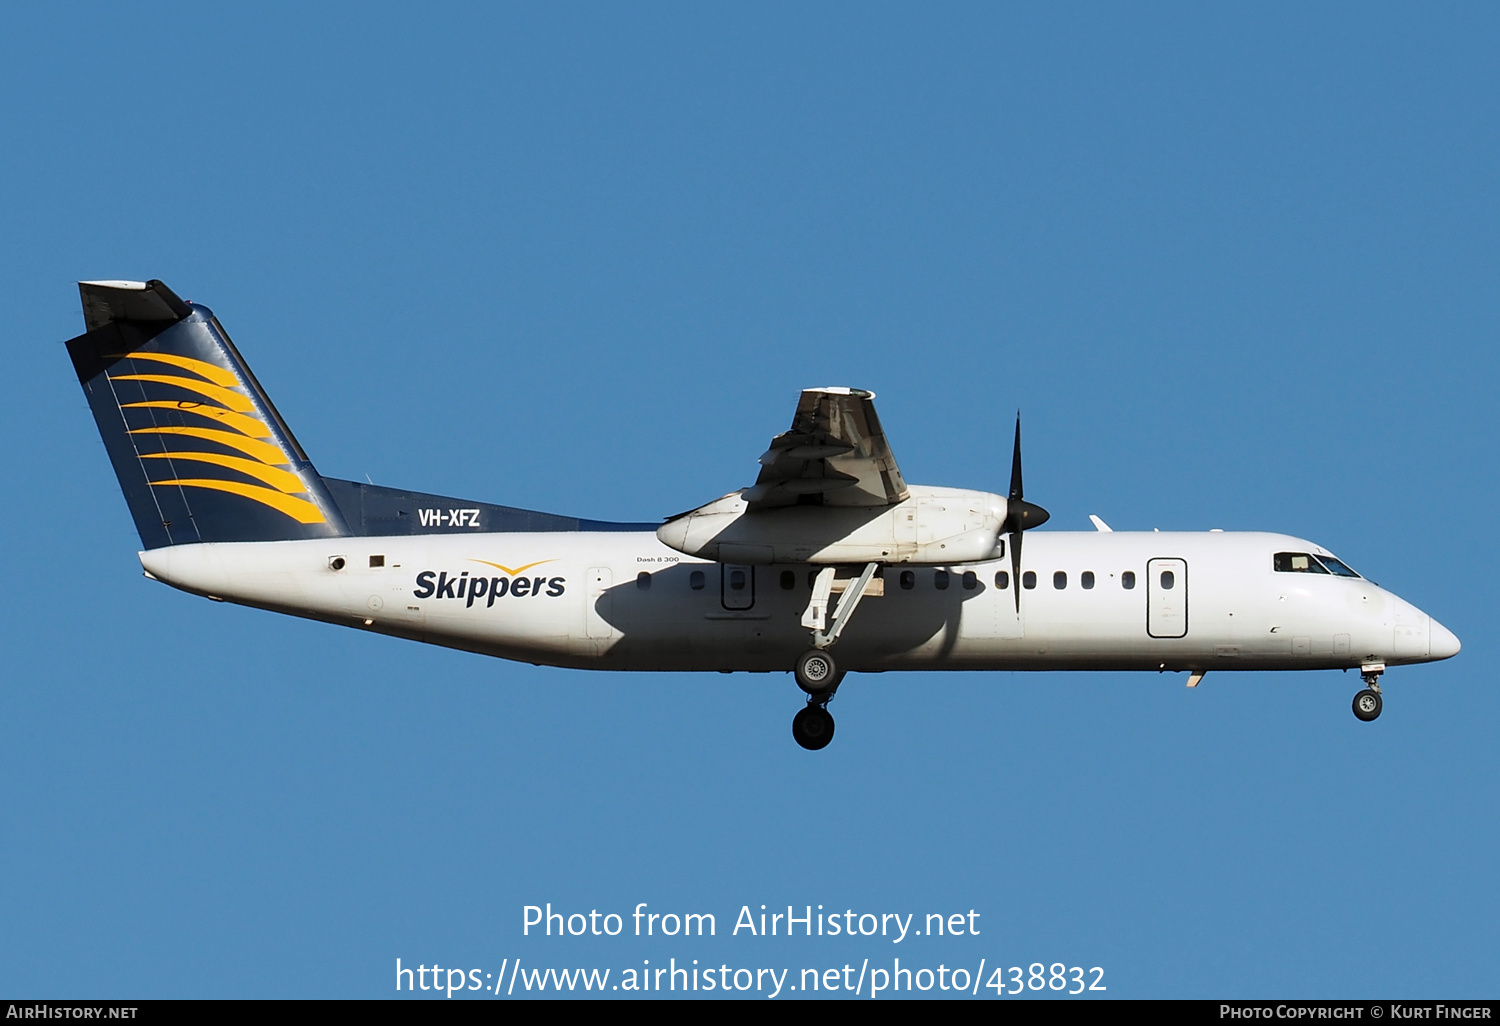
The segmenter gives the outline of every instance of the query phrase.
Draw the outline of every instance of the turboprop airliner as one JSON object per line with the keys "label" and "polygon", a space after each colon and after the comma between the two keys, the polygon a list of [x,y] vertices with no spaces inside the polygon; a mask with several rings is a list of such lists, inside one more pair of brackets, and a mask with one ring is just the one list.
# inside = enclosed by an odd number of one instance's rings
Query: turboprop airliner
{"label": "turboprop airliner", "polygon": [[1186,672],[1189,688],[1213,671],[1358,669],[1364,685],[1352,702],[1358,719],[1373,721],[1382,710],[1381,676],[1388,667],[1446,659],[1461,649],[1454,633],[1312,542],[1275,533],[1114,532],[1096,516],[1092,532],[1028,532],[1049,520],[1047,510],[1024,499],[1018,418],[1008,494],[906,484],[866,391],[837,386],[802,391],[789,429],[772,438],[754,483],[658,523],[599,522],[319,475],[214,315],[155,280],[80,282],[86,332],[66,343],[141,540],[144,575],[195,595],[533,664],[608,670],[792,672],[807,701],[793,718],[793,737],[804,749],[822,749],[835,732],[828,706],[846,673],[894,670],[1138,670]]}

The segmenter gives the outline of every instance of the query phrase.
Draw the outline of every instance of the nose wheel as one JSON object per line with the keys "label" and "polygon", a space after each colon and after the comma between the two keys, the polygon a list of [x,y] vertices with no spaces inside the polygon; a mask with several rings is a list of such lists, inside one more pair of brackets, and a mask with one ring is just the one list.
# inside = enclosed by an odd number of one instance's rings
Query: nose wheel
{"label": "nose wheel", "polygon": [[1382,698],[1379,692],[1369,689],[1361,690],[1353,699],[1353,711],[1355,716],[1362,721],[1369,722],[1378,718],[1382,710]]}

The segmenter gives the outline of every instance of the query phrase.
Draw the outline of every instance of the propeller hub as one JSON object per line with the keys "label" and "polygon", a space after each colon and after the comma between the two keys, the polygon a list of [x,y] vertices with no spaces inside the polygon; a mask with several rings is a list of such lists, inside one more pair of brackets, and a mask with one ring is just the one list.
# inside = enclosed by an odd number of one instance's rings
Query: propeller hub
{"label": "propeller hub", "polygon": [[1039,505],[1020,499],[1010,500],[1011,504],[1008,518],[1007,529],[1011,531],[1025,530],[1037,527],[1051,519],[1048,511]]}

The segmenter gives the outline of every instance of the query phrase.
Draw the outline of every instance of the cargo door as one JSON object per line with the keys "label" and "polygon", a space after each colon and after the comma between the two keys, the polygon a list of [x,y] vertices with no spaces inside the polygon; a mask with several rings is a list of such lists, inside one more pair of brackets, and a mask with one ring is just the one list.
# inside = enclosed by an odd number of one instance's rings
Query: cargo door
{"label": "cargo door", "polygon": [[588,638],[605,639],[611,638],[614,634],[611,622],[611,603],[612,573],[609,568],[595,567],[588,570],[588,593],[586,601],[586,629]]}

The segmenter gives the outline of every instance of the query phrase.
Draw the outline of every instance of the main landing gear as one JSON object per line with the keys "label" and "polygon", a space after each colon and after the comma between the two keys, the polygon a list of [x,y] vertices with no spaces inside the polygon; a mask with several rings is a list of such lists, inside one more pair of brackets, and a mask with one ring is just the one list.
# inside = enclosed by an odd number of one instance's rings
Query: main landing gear
{"label": "main landing gear", "polygon": [[835,574],[834,567],[824,567],[815,578],[812,596],[802,618],[802,625],[811,630],[813,647],[798,658],[793,671],[797,684],[808,696],[807,705],[793,718],[792,733],[798,744],[807,750],[821,750],[831,741],[835,727],[833,718],[826,708],[835,693],[844,674],[828,650],[838,638],[865,594],[878,567],[875,562],[865,566],[860,576],[849,583],[842,596],[831,628],[826,627]]}
{"label": "main landing gear", "polygon": [[1382,695],[1378,679],[1385,667],[1378,664],[1372,665],[1368,664],[1361,668],[1363,681],[1367,685],[1365,689],[1357,693],[1353,700],[1353,711],[1355,716],[1362,721],[1369,722],[1379,717],[1382,710]]}

